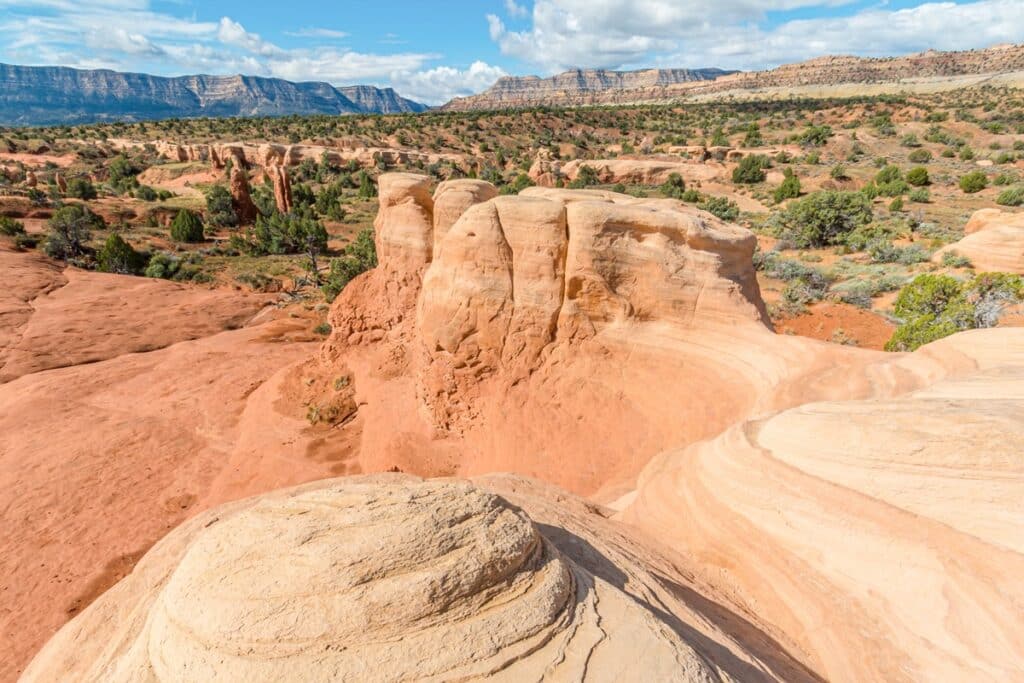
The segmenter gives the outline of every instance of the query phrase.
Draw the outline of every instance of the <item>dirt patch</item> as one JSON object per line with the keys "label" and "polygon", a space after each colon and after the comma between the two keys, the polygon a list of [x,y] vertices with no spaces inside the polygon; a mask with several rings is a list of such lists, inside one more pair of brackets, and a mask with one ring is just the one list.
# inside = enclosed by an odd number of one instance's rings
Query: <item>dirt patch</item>
{"label": "dirt patch", "polygon": [[826,302],[812,305],[805,314],[775,322],[778,333],[803,336],[825,341],[859,346],[863,348],[881,350],[894,332],[895,326],[885,318],[872,312],[848,304]]}

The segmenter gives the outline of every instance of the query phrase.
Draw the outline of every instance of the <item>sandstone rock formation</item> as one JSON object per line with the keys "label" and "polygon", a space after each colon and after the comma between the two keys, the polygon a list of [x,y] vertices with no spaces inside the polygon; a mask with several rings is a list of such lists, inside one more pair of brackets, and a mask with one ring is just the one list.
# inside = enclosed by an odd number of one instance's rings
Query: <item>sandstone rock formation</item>
{"label": "sandstone rock formation", "polygon": [[25,186],[29,188],[35,188],[38,184],[38,180],[35,173],[31,170],[27,170],[25,174]]}
{"label": "sandstone rock formation", "polygon": [[967,257],[976,270],[1024,274],[1024,214],[1010,212],[997,209],[983,209],[976,212],[966,224],[964,238],[937,251],[933,256],[933,261],[940,263],[944,255],[951,252]]}
{"label": "sandstone rock formation", "polygon": [[[188,660],[225,676],[280,677],[282,661],[315,678],[317,665],[400,678],[505,662],[497,678],[575,678],[572,666],[589,656],[586,676],[662,680],[672,673],[684,680],[1013,680],[1024,670],[1021,605],[1024,595],[1024,469],[1015,454],[1024,446],[1024,329],[1001,328],[956,335],[909,354],[886,354],[771,333],[753,274],[753,234],[674,200],[643,200],[608,192],[533,188],[502,198],[480,183],[447,184],[434,191],[424,175],[384,174],[375,237],[380,266],[350,282],[331,307],[332,334],[316,355],[290,368],[298,353],[260,339],[282,333],[247,328],[99,364],[30,374],[0,387],[0,504],[14,521],[0,573],[11,577],[4,628],[18,648],[0,655],[0,667],[17,666],[66,615],[62,606],[77,595],[82,604],[112,580],[96,568],[144,550],[187,513],[160,511],[190,491],[189,515],[253,493],[333,475],[399,470],[417,475],[472,477],[475,486],[519,506],[534,522],[465,484],[423,484],[403,478],[329,482],[239,503],[198,516],[154,547],[131,575],[69,624],[32,664],[32,679],[158,677]],[[597,600],[567,611],[528,608],[560,565]],[[518,537],[554,549],[538,566],[505,542]],[[534,626],[551,635],[543,646],[512,654]],[[541,478],[588,500],[527,479],[479,476],[497,470]],[[59,392],[67,414],[55,425],[43,410]],[[491,649],[482,650],[476,633],[456,629],[485,623]],[[510,522],[496,538],[487,533],[490,511]],[[396,638],[407,644],[401,659],[389,656]],[[310,415],[332,414],[327,424],[311,424]],[[333,400],[345,411],[320,410]]]}
{"label": "sandstone rock formation", "polygon": [[[513,681],[538,679],[614,681],[630,678],[665,681],[720,681],[720,670],[703,657],[681,637],[608,575],[589,571],[582,547],[563,553],[548,536],[568,533],[560,527],[542,533],[523,512],[496,496],[460,482],[420,482],[404,476],[372,479],[328,481],[224,506],[192,520],[159,543],[124,582],[104,596],[49,644],[21,679],[26,682],[73,678],[82,681],[201,679],[290,680],[454,680],[488,678]],[[630,578],[632,590],[657,587],[653,578],[638,566],[607,567]]]}
{"label": "sandstone rock formation", "polygon": [[273,165],[265,167],[264,171],[270,179],[273,187],[276,205],[278,210],[282,213],[289,213],[292,208],[292,194],[289,175],[286,169],[283,166]]}
{"label": "sandstone rock formation", "polygon": [[251,197],[247,173],[240,165],[233,165],[231,169],[229,185],[234,210],[240,225],[249,225],[255,222],[258,212],[256,207]]}
{"label": "sandstone rock formation", "polygon": [[489,182],[469,179],[461,179],[441,182],[433,194],[433,249],[432,258],[437,259],[438,249],[448,231],[471,206],[492,199],[498,195],[497,189]]}

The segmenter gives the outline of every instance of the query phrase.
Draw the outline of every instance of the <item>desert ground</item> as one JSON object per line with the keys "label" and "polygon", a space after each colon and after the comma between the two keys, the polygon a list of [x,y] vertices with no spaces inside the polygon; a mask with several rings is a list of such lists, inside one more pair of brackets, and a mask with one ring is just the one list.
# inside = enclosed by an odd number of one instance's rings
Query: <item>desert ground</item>
{"label": "desert ground", "polygon": [[0,680],[425,680],[938,681],[1024,680],[1024,215],[1024,95],[1001,86],[922,94],[409,115],[186,120],[0,130],[0,403],[0,505],[6,522],[0,555]]}

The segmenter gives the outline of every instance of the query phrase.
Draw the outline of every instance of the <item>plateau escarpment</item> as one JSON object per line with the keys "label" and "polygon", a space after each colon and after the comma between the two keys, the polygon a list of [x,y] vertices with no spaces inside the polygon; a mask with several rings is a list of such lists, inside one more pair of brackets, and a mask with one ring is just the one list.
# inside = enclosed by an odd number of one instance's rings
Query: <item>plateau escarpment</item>
{"label": "plateau escarpment", "polygon": [[[950,89],[970,84],[970,77],[1006,75],[1005,79],[995,78],[994,82],[1020,85],[1024,80],[1024,45],[999,45],[987,49],[956,52],[927,51],[923,53],[887,58],[869,58],[849,56],[827,56],[762,71],[730,72],[713,69],[690,71],[677,69],[630,72],[569,71],[547,79],[532,77],[503,78],[482,94],[450,100],[443,108],[454,110],[481,110],[546,106],[568,106],[654,102],[726,96],[813,95],[852,95],[858,92],[844,92],[842,86],[861,85],[860,95],[869,88],[874,92],[894,92],[918,89],[924,91]],[[943,86],[942,80],[949,80],[948,88]]]}
{"label": "plateau escarpment", "polygon": [[0,64],[0,125],[60,125],[102,121],[161,119],[174,117],[275,116],[297,114],[395,113],[424,111],[425,106],[399,96],[390,88],[380,89],[369,86],[334,87],[326,83],[294,83],[280,79],[251,76],[216,76],[202,75],[167,77],[99,70],[82,70],[63,67],[37,67]]}

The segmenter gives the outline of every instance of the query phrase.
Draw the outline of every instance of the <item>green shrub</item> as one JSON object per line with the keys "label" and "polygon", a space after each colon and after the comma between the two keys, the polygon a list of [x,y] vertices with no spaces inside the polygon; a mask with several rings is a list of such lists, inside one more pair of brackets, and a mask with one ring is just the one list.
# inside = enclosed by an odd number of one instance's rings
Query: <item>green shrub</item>
{"label": "green shrub", "polygon": [[1024,186],[1018,186],[1001,191],[996,199],[996,203],[1003,206],[1009,206],[1016,207],[1024,204]]}
{"label": "green shrub", "polygon": [[111,273],[130,274],[136,274],[143,269],[145,258],[117,233],[111,233],[96,255],[98,270]]}
{"label": "green shrub", "polygon": [[930,203],[930,192],[925,188],[921,187],[910,191],[908,197],[910,201],[918,203]]}
{"label": "green shrub", "polygon": [[574,189],[580,189],[599,184],[599,178],[596,170],[590,166],[583,164],[579,169],[576,178],[569,183],[569,188]]}
{"label": "green shrub", "polygon": [[916,167],[907,172],[906,176],[906,180],[911,186],[920,187],[930,184],[930,177],[928,171],[925,167]]}
{"label": "green shrub", "polygon": [[134,197],[144,201],[156,201],[159,196],[158,192],[152,187],[145,185],[139,185],[134,192]]}
{"label": "green shrub", "polygon": [[7,216],[0,216],[0,235],[13,236],[21,235],[25,234],[25,229],[23,223]]}
{"label": "green shrub", "polygon": [[762,182],[766,176],[765,169],[770,166],[770,161],[767,156],[759,155],[751,155],[742,158],[737,166],[732,173],[732,179],[734,183],[741,184],[750,184]]}
{"label": "green shrub", "polygon": [[371,177],[364,169],[358,172],[358,187],[357,196],[361,199],[369,199],[377,196],[377,188]]}
{"label": "green shrub", "polygon": [[714,196],[710,196],[705,198],[697,205],[699,209],[706,211],[725,221],[733,222],[739,217],[739,208],[737,204],[726,197]]}
{"label": "green shrub", "polygon": [[842,163],[837,164],[831,168],[830,173],[831,178],[838,180],[848,180],[849,178],[846,167]]}
{"label": "green shrub", "polygon": [[773,194],[773,198],[776,204],[780,203],[788,199],[799,197],[801,190],[801,184],[799,178],[795,175],[791,169],[787,168],[785,171],[785,178],[778,188],[776,188]]}
{"label": "green shrub", "polygon": [[501,194],[518,194],[523,190],[534,185],[535,184],[531,178],[525,173],[519,173],[513,181],[501,189]]}
{"label": "green shrub", "polygon": [[172,222],[170,232],[170,236],[173,241],[184,243],[196,243],[204,241],[203,223],[197,214],[187,209],[181,209]]}
{"label": "green shrub", "polygon": [[833,136],[832,128],[826,125],[818,126],[811,125],[797,138],[801,145],[819,147],[825,145],[829,138]]}
{"label": "green shrub", "polygon": [[181,258],[165,252],[159,252],[151,256],[143,274],[147,277],[165,279],[171,279],[177,281],[191,281],[198,282],[209,281],[210,277],[201,271],[199,265],[203,258],[197,253],[190,253]]}
{"label": "green shrub", "polygon": [[947,275],[921,274],[902,289],[894,304],[894,314],[903,321],[885,347],[889,351],[910,351],[926,344],[965,329],[992,327],[997,324],[1003,308],[1024,298],[1024,279],[1017,275],[1002,273],[982,273],[965,284]]}
{"label": "green shrub", "polygon": [[238,225],[238,218],[233,203],[232,197],[228,189],[221,185],[213,185],[206,193],[206,210],[205,215],[207,224],[216,228],[230,228]]}
{"label": "green shrub", "polygon": [[918,139],[916,135],[912,133],[907,133],[909,134],[904,135],[901,141],[901,145],[905,147],[916,148],[921,147],[921,143]]}
{"label": "green shrub", "polygon": [[105,223],[102,218],[83,205],[72,204],[62,207],[55,212],[48,222],[49,231],[44,250],[49,256],[66,260],[84,255],[86,251],[86,244],[91,238],[91,231],[105,228]]}
{"label": "green shrub", "polygon": [[306,252],[310,244],[319,251],[326,248],[328,236],[324,225],[307,214],[282,214],[276,212],[268,216],[258,216],[254,228],[248,231],[244,237],[237,235],[232,236],[231,245],[252,255],[260,256],[271,254],[296,254]]}
{"label": "green shrub", "polygon": [[83,200],[90,200],[97,198],[97,192],[94,186],[90,180],[86,178],[74,178],[67,183],[67,195],[71,197]]}
{"label": "green shrub", "polygon": [[377,266],[377,258],[374,241],[374,235],[372,229],[363,229],[352,243],[346,246],[342,258],[331,260],[330,270],[325,283],[321,288],[328,302],[332,302],[351,280],[360,274]]}
{"label": "green shrub", "polygon": [[976,193],[986,188],[988,183],[986,174],[981,171],[973,171],[961,177],[959,183],[960,189],[965,193]]}
{"label": "green shrub", "polygon": [[955,251],[952,250],[942,253],[942,266],[950,268],[966,268],[971,267],[971,262],[967,257],[960,254]]}
{"label": "green shrub", "polygon": [[795,242],[799,247],[812,247],[839,244],[848,233],[871,222],[873,217],[870,199],[858,192],[830,191],[819,191],[788,205],[785,210],[776,216],[783,235]]}
{"label": "green shrub", "polygon": [[670,198],[681,199],[686,191],[685,182],[681,175],[677,173],[671,173],[668,177],[665,183],[660,186],[659,191],[666,197]]}
{"label": "green shrub", "polygon": [[898,166],[892,165],[884,165],[875,177],[875,182],[879,185],[881,185],[902,179],[902,173]]}
{"label": "green shrub", "polygon": [[931,152],[925,149],[916,149],[907,156],[912,163],[928,163],[932,158]]}

